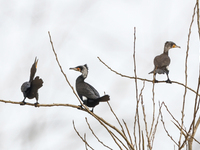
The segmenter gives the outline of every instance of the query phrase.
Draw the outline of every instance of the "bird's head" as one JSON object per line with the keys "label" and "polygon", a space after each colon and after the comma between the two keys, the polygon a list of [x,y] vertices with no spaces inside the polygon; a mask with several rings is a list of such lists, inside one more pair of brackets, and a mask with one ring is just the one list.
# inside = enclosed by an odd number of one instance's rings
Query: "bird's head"
{"label": "bird's head", "polygon": [[81,72],[84,77],[86,78],[88,73],[88,67],[86,63],[85,65],[79,66],[73,68],[69,68],[69,69]]}
{"label": "bird's head", "polygon": [[166,53],[170,50],[168,49],[175,48],[181,48],[181,47],[176,45],[175,43],[171,41],[167,41],[165,44],[164,49],[165,54]]}

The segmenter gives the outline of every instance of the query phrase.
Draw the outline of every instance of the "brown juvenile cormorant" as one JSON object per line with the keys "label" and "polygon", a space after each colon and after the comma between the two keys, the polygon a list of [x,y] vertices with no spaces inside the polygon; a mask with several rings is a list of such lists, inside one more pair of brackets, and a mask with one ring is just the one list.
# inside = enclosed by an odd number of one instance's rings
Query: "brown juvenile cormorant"
{"label": "brown juvenile cormorant", "polygon": [[[168,53],[169,49],[174,48],[180,48],[180,46],[177,46],[174,42],[168,41],[165,44],[164,48],[164,52],[160,55],[156,56],[154,59],[154,67],[155,65],[153,72],[152,70],[149,74],[153,73],[155,76],[156,78],[156,74],[159,73],[157,74],[162,74],[166,73],[167,77],[166,83],[173,83],[170,80],[168,75],[169,73],[168,67],[170,63],[170,56],[169,58]],[[155,77],[154,83],[155,81],[155,83],[158,82]]]}
{"label": "brown juvenile cormorant", "polygon": [[[82,66],[78,66],[74,68],[70,68],[70,69],[81,72],[83,74],[79,76],[76,80],[76,90],[80,98],[83,102],[83,104],[89,107],[93,107],[92,109],[92,113],[94,108],[94,107],[100,103],[98,102],[105,102],[109,100],[110,100],[109,95],[105,95],[101,97],[100,96],[98,92],[94,87],[89,84],[83,81],[86,79],[86,78],[88,74],[88,68],[86,64]],[[85,100],[83,99],[84,97],[86,98]]]}
{"label": "brown juvenile cormorant", "polygon": [[35,106],[36,108],[38,103],[39,105],[38,100],[38,89],[42,87],[43,85],[43,80],[38,77],[40,76],[38,76],[34,78],[36,72],[38,60],[37,57],[36,57],[34,62],[31,68],[30,73],[30,77],[29,81],[23,83],[21,87],[21,91],[23,92],[24,98],[21,104],[21,105],[25,105],[26,103],[25,101],[26,97],[30,99],[36,98],[36,101]]}

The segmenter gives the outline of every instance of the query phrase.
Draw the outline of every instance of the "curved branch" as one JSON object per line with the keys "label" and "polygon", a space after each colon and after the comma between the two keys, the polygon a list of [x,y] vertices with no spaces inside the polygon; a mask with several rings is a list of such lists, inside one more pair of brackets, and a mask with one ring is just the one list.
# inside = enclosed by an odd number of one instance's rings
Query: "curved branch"
{"label": "curved branch", "polygon": [[[103,64],[110,70],[118,75],[122,76],[120,77],[125,77],[131,79],[136,79],[136,77],[132,77],[127,75],[122,74],[114,70],[110,67],[98,57],[97,57],[102,64]],[[183,83],[180,83],[176,81],[172,81],[172,83],[175,83],[180,85],[184,87],[193,92],[199,96],[200,96],[200,94],[196,92],[196,91],[189,87],[184,85]],[[150,80],[142,78],[137,77],[138,80],[140,80],[148,82],[152,82],[153,84],[153,80]],[[166,83],[166,81],[158,81],[158,83]]]}
{"label": "curved branch", "polygon": [[[54,103],[52,104],[37,104],[37,107],[46,107],[61,106],[68,106],[74,108],[80,109],[81,110],[85,111],[87,110],[83,109],[82,110],[80,106],[69,104]],[[21,102],[12,101],[8,100],[9,101],[5,100],[0,100],[0,102],[8,103],[13,104],[21,104]],[[33,106],[35,107],[35,104],[27,102],[26,103],[25,105],[22,105],[22,107],[26,105]]]}
{"label": "curved branch", "polygon": [[94,136],[99,142],[100,143],[105,147],[111,150],[113,149],[103,143],[97,136],[94,132],[89,123],[86,117],[85,118],[86,122],[90,130]]}
{"label": "curved branch", "polygon": [[[74,130],[75,130],[77,134],[85,144],[86,145],[92,149],[93,150],[94,150],[88,143],[79,133],[76,128],[75,125],[74,121],[73,120],[73,124]],[[84,136],[85,138],[85,133]],[[86,149],[87,149],[87,148],[86,147]]]}
{"label": "curved branch", "polygon": [[70,83],[66,75],[62,69],[62,67],[59,62],[58,59],[57,55],[55,51],[51,37],[49,30],[48,32],[49,36],[51,45],[57,62],[61,71],[65,78],[67,82],[71,88],[73,92],[81,104],[85,109],[85,111],[92,115],[95,118],[105,127],[107,127],[104,125],[107,125],[119,133],[131,148],[134,149],[130,142],[128,140],[123,134],[123,133],[114,126],[110,124],[106,121],[89,110],[87,106],[84,105],[82,101],[81,101],[79,97],[75,91],[73,87]]}

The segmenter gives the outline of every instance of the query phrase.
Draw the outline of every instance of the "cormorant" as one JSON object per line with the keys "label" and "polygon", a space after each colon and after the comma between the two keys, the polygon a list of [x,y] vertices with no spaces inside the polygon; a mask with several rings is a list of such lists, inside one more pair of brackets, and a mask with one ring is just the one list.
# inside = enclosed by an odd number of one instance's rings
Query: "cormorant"
{"label": "cormorant", "polygon": [[35,106],[36,108],[38,103],[39,105],[38,100],[38,89],[42,87],[43,85],[43,80],[38,77],[40,76],[38,76],[34,78],[36,72],[38,60],[37,57],[36,57],[34,62],[31,68],[30,73],[30,77],[29,81],[23,83],[21,87],[21,91],[23,92],[24,98],[21,104],[19,105],[25,105],[26,103],[25,101],[26,97],[30,99],[36,98],[36,101]]}
{"label": "cormorant", "polygon": [[168,53],[169,49],[174,48],[180,48],[180,46],[177,46],[174,42],[168,41],[167,41],[164,46],[164,50],[162,54],[155,57],[154,60],[154,67],[155,65],[153,72],[152,70],[149,74],[153,73],[155,75],[155,79],[154,81],[155,83],[159,81],[156,80],[156,76],[157,72],[158,74],[162,74],[166,73],[167,77],[166,83],[173,83],[170,80],[168,75],[169,73],[168,67],[170,63],[170,56],[169,58]]}
{"label": "cormorant", "polygon": [[[89,84],[83,81],[86,79],[86,78],[88,74],[88,68],[86,64],[82,66],[78,66],[74,68],[70,68],[70,69],[81,72],[83,74],[79,76],[76,80],[76,90],[80,98],[83,102],[83,104],[89,107],[93,107],[91,111],[93,112],[94,107],[100,103],[98,102],[105,102],[109,100],[110,100],[109,95],[105,95],[101,97],[100,96],[98,92],[94,87]],[[82,98],[86,97],[86,99],[85,100]]]}

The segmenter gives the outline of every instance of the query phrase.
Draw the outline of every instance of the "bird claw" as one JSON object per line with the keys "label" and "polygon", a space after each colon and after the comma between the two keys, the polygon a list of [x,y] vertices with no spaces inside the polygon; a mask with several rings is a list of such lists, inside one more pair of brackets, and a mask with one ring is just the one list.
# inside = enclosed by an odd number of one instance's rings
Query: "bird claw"
{"label": "bird claw", "polygon": [[84,109],[82,106],[82,105],[77,105],[81,108],[76,108],[78,109],[82,109],[80,110]]}
{"label": "bird claw", "polygon": [[37,102],[33,104],[36,106],[34,107],[39,107],[38,104],[40,103]]}
{"label": "bird claw", "polygon": [[[77,105],[81,108],[76,108],[81,110],[85,109],[85,107],[84,109],[82,105]],[[93,114],[93,111],[94,107],[92,110],[90,110]]]}
{"label": "bird claw", "polygon": [[23,101],[19,104],[21,105],[25,105],[27,103]]}
{"label": "bird claw", "polygon": [[91,111],[93,114],[93,107]]}
{"label": "bird claw", "polygon": [[166,80],[166,83],[170,83],[171,84],[172,83],[171,80],[167,79],[169,80]]}

